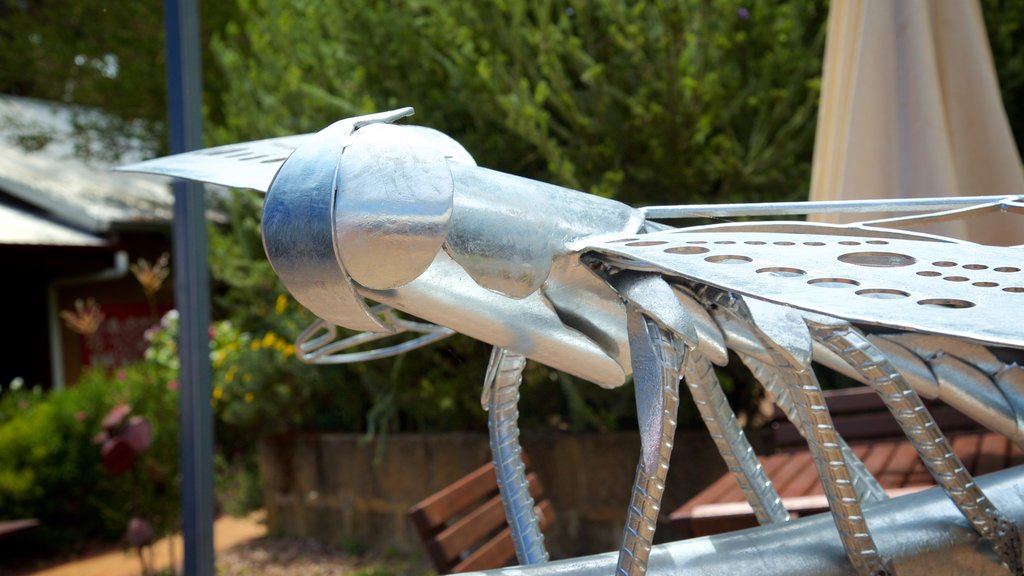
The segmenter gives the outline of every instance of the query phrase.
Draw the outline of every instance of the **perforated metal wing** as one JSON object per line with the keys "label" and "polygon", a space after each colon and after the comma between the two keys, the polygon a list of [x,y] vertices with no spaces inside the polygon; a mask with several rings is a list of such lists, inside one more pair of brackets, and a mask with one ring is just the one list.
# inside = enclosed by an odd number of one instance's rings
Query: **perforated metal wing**
{"label": "perforated metal wing", "polygon": [[839,234],[831,235],[764,231],[764,224],[757,225],[762,231],[742,232],[734,224],[721,233],[710,227],[697,231],[682,229],[622,238],[589,245],[592,254],[627,268],[648,270],[804,310],[825,314],[863,324],[955,336],[990,345],[1024,348],[1020,327],[1024,321],[1024,249],[934,240],[926,236],[872,237]]}

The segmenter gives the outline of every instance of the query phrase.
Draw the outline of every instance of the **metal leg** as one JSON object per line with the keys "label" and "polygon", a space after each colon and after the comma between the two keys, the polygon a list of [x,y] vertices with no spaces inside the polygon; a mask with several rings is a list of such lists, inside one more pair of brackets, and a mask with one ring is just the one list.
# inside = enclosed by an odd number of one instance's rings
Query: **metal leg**
{"label": "metal leg", "polygon": [[[748,336],[761,342],[759,348],[766,363],[741,353],[741,359],[749,366],[781,405],[792,404],[786,415],[796,422],[806,438],[841,540],[851,563],[859,574],[868,575],[894,574],[890,563],[881,557],[870,533],[861,508],[861,500],[854,481],[856,477],[847,463],[847,456],[842,449],[844,442],[835,429],[819,384],[810,366],[795,366],[791,364],[786,353],[754,323],[741,301],[718,294],[715,298],[720,313],[726,313],[736,322],[725,322],[730,328],[746,332]],[[799,328],[806,329],[801,322]]]}
{"label": "metal leg", "polygon": [[673,333],[663,328],[631,304],[627,304],[627,323],[632,360],[642,447],[617,563],[616,574],[624,576],[641,576],[646,573],[659,513],[673,446],[679,400],[678,387],[685,349],[677,343]]}
{"label": "metal leg", "polygon": [[851,475],[839,446],[840,437],[834,426],[819,384],[811,371],[807,369],[801,372],[793,372],[795,377],[790,386],[790,392],[797,410],[798,418],[809,433],[807,438],[809,447],[820,477],[835,523],[848,556],[857,572],[864,575],[880,575],[893,573],[887,562],[880,556],[869,530],[861,508],[860,500],[851,480]]}
{"label": "metal leg", "polygon": [[692,349],[685,364],[685,382],[706,426],[727,466],[737,480],[759,523],[765,524],[789,521],[789,515],[740,427],[716,376],[711,361]]}
{"label": "metal leg", "polygon": [[1022,562],[1020,536],[1015,525],[986,497],[957,456],[917,394],[910,388],[882,351],[874,345],[860,332],[846,322],[829,325],[808,321],[812,336],[839,356],[858,372],[874,388],[898,422],[938,484],[945,490],[961,512],[982,537],[990,541],[1002,560],[1014,575],[1024,574],[1024,566]]}
{"label": "metal leg", "polygon": [[492,351],[484,387],[484,405],[489,411],[488,427],[491,450],[500,492],[518,561],[522,566],[546,562],[548,558],[533,499],[531,495],[519,444],[518,413],[519,388],[526,363],[524,356],[496,347]]}
{"label": "metal leg", "polygon": [[[790,395],[788,379],[796,377],[794,372],[781,369],[779,367],[762,362],[749,355],[737,352],[737,355],[748,368],[804,438],[809,436],[798,415],[797,408]],[[855,490],[864,504],[885,501],[888,497],[883,488],[842,438],[838,437],[839,448],[850,472]]]}

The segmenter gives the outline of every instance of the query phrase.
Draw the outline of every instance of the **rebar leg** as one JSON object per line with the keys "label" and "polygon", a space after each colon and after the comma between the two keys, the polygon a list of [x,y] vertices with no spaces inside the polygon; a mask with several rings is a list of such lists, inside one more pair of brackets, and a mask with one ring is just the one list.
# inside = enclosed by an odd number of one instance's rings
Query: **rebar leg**
{"label": "rebar leg", "polygon": [[760,524],[789,521],[789,515],[738,423],[718,380],[711,362],[696,350],[690,350],[685,365],[685,382],[704,422],[729,470],[733,474]]}
{"label": "rebar leg", "polygon": [[879,395],[889,409],[935,479],[981,536],[990,542],[1006,566],[1017,576],[1024,574],[1020,536],[1016,527],[983,493],[955,453],[919,397],[909,386],[881,350],[874,345],[858,330],[847,323],[828,325],[808,322],[813,337],[835,353],[857,371]]}
{"label": "rebar leg", "polygon": [[679,399],[678,386],[685,351],[670,331],[664,329],[631,304],[627,304],[627,322],[632,360],[642,447],[641,457],[638,465],[615,573],[622,576],[641,576],[646,573],[666,480],[673,445]]}
{"label": "rebar leg", "polygon": [[[737,353],[741,360],[765,389],[774,401],[783,411],[788,419],[805,439],[809,436],[798,415],[796,406],[790,396],[790,385],[787,380],[794,377],[794,373],[760,361],[753,357],[742,353]],[[867,469],[863,463],[851,450],[845,440],[840,437],[838,439],[840,449],[852,478],[854,488],[863,503],[880,502],[889,498],[877,480]]]}
{"label": "rebar leg", "polygon": [[845,462],[839,443],[840,437],[834,426],[820,387],[812,372],[808,369],[796,374],[790,390],[799,419],[809,433],[807,438],[809,447],[820,477],[836,525],[848,557],[859,575],[882,575],[893,574],[892,570],[881,557],[870,533],[861,508],[860,500],[851,480],[851,474]]}
{"label": "rebar leg", "polygon": [[546,562],[548,557],[539,523],[521,455],[522,450],[519,441],[518,412],[519,388],[526,363],[524,356],[496,347],[492,351],[485,384],[485,395],[489,416],[488,423],[490,445],[500,493],[518,560],[521,566]]}
{"label": "rebar leg", "polygon": [[850,562],[860,575],[885,575],[894,574],[891,564],[881,557],[870,533],[862,511],[860,498],[854,482],[854,475],[847,463],[847,456],[841,448],[845,444],[835,428],[816,377],[809,366],[793,366],[771,340],[750,320],[732,309],[733,317],[747,325],[743,328],[759,339],[771,363],[760,361],[746,355],[740,355],[742,359],[766,386],[780,404],[791,403],[793,414],[787,413],[804,433],[822,484],[838,532]]}

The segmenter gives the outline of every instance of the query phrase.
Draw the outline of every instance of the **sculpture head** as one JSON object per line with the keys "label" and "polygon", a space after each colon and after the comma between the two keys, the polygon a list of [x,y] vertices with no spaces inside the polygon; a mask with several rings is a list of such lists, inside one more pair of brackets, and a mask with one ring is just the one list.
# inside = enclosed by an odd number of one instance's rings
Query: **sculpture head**
{"label": "sculpture head", "polygon": [[[266,253],[278,275],[297,300],[323,319],[348,328],[375,331],[387,329],[370,310],[364,298],[391,304],[416,316],[429,317],[435,305],[401,298],[415,280],[421,293],[428,290],[422,287],[430,267],[461,268],[458,279],[448,272],[437,292],[453,292],[453,283],[461,287],[467,308],[486,299],[490,309],[501,299],[513,308],[545,308],[577,330],[589,331],[595,341],[611,342],[607,324],[601,329],[579,321],[578,302],[563,302],[562,284],[595,281],[589,292],[597,298],[618,302],[614,294],[580,267],[571,244],[580,239],[602,234],[634,234],[644,223],[640,212],[615,201],[479,167],[458,143],[438,131],[416,126],[389,124],[402,112],[339,122],[308,138],[284,162],[269,187],[264,209],[263,231]],[[499,342],[508,347],[524,337],[513,335]],[[471,330],[469,334],[493,343],[488,336]]]}
{"label": "sculpture head", "polygon": [[410,108],[391,113],[340,121],[317,133],[296,148],[277,173],[267,192],[262,226],[265,250],[273,267],[293,296],[320,317],[347,328],[381,331],[386,328],[371,313],[353,283],[372,289],[392,289],[409,283],[430,266],[446,237],[452,212],[454,186],[447,162],[474,164],[472,158],[457,142],[437,131],[420,127],[390,125],[390,121],[412,112]]}
{"label": "sculpture head", "polygon": [[434,129],[390,123],[413,112],[409,108],[340,121],[315,134],[253,142],[192,152],[123,168],[266,191],[262,228],[265,253],[284,285],[299,302],[323,320],[353,330],[388,333],[395,327],[370,309],[371,300],[515,352],[604,386],[620,386],[630,370],[623,307],[614,291],[579,262],[578,242],[604,235],[619,238],[637,233],[644,225],[643,213],[619,202],[483,168],[455,141]]}

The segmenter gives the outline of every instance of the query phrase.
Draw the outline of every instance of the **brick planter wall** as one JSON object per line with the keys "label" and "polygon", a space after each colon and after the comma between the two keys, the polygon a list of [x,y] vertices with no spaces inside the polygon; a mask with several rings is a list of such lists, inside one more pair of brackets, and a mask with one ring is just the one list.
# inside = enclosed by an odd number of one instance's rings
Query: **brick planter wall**
{"label": "brick planter wall", "polygon": [[[486,435],[471,433],[445,434],[397,434],[380,441],[364,442],[359,434],[288,435],[262,441],[258,453],[270,533],[312,537],[332,545],[364,544],[377,551],[417,552],[421,549],[415,530],[406,514],[409,507],[488,461],[490,456]],[[626,432],[603,434],[524,433],[522,441],[554,507],[558,519],[545,535],[553,559],[614,550],[618,543],[639,452],[639,435]],[[663,518],[726,471],[707,433],[700,431],[679,431],[663,505]],[[659,527],[659,540],[675,540],[667,524]]]}

